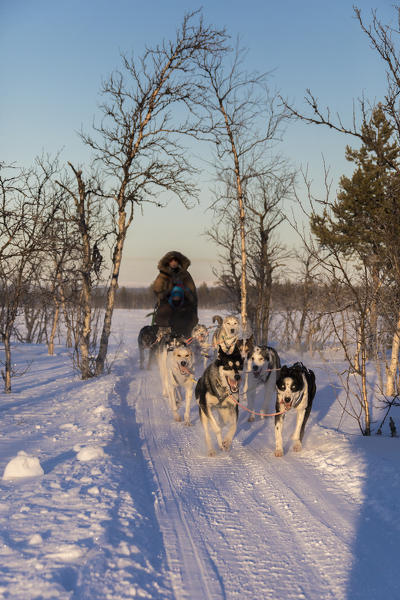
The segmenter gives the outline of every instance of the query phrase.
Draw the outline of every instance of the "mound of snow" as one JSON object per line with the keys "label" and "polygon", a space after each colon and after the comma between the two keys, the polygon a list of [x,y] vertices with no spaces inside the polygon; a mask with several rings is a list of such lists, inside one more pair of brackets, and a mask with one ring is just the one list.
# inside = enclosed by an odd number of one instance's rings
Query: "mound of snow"
{"label": "mound of snow", "polygon": [[43,539],[41,535],[39,534],[35,534],[31,536],[28,543],[30,544],[28,545],[40,545],[43,543]]}
{"label": "mound of snow", "polygon": [[80,449],[77,455],[78,460],[83,462],[90,461],[96,459],[100,459],[106,457],[102,447],[98,446],[88,446]]}
{"label": "mound of snow", "polygon": [[42,476],[44,472],[37,457],[35,457],[30,455],[23,451],[19,451],[16,457],[10,460],[6,466],[3,475],[3,480],[8,480],[22,478]]}

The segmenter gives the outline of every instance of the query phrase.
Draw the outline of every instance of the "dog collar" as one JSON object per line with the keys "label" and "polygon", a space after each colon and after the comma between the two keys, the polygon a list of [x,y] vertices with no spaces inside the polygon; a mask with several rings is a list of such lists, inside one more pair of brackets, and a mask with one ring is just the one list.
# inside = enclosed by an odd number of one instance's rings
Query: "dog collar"
{"label": "dog collar", "polygon": [[301,402],[303,398],[304,394],[304,391],[302,391],[298,399],[293,405],[294,408],[297,408]]}

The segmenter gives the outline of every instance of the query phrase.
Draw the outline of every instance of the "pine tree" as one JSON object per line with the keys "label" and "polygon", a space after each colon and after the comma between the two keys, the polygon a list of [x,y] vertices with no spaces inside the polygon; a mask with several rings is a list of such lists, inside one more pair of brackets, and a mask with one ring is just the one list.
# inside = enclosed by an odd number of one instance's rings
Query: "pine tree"
{"label": "pine tree", "polygon": [[351,178],[344,176],[340,179],[339,190],[336,200],[330,208],[321,215],[313,214],[311,220],[312,230],[323,247],[334,249],[345,256],[360,259],[363,264],[370,265],[375,269],[382,267],[386,260],[385,248],[387,241],[387,229],[393,226],[392,195],[387,193],[395,173],[392,165],[398,162],[400,155],[400,148],[393,139],[393,128],[387,120],[380,104],[374,111],[370,122],[363,125],[363,135],[369,142],[362,145],[359,150],[346,147],[346,159],[355,164],[356,168]]}

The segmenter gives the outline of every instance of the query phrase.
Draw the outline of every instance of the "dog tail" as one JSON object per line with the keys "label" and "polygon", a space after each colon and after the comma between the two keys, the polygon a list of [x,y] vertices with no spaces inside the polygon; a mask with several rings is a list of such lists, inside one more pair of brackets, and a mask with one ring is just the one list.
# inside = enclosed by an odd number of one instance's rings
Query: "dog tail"
{"label": "dog tail", "polygon": [[223,322],[223,321],[222,317],[218,315],[214,315],[212,319],[213,323],[218,322],[218,325],[221,326]]}

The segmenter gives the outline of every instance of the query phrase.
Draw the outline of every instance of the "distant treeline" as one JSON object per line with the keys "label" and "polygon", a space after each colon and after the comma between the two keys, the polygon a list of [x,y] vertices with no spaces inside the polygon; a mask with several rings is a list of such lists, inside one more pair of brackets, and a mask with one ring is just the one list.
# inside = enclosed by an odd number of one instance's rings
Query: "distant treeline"
{"label": "distant treeline", "polygon": [[[146,288],[138,287],[133,288],[122,286],[117,290],[115,308],[136,309],[141,309],[154,308],[155,304],[155,296],[150,286]],[[230,301],[229,293],[224,289],[220,287],[209,287],[204,283],[197,287],[198,300],[200,308],[225,308]],[[101,289],[97,289],[95,293],[94,300],[95,306],[100,308],[104,306],[104,300],[105,290]]]}
{"label": "distant treeline", "polygon": [[[304,286],[299,283],[288,281],[283,282],[276,282],[272,284],[272,305],[274,310],[295,310],[300,308],[303,302]],[[236,312],[234,299],[230,291],[222,287],[212,286],[203,283],[197,287],[199,308],[204,309],[212,308]],[[117,290],[116,303],[116,308],[135,309],[149,309],[154,308],[155,298],[151,288],[132,288],[123,286]],[[314,308],[322,304],[326,309],[327,289],[315,283],[308,286],[307,295],[312,295]],[[94,305],[100,308],[104,306],[104,299],[105,291],[97,288],[94,298]],[[254,291],[250,288],[249,293],[250,303]]]}

